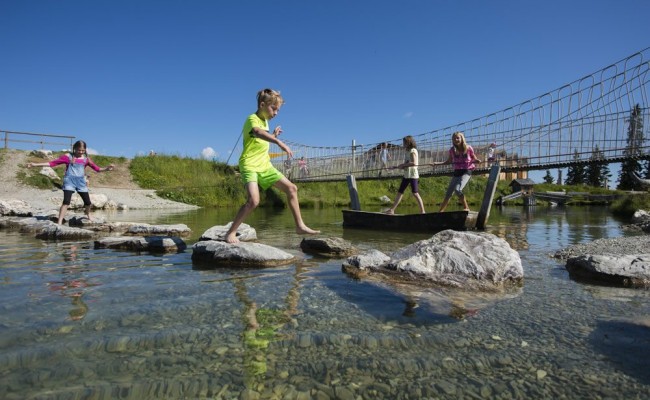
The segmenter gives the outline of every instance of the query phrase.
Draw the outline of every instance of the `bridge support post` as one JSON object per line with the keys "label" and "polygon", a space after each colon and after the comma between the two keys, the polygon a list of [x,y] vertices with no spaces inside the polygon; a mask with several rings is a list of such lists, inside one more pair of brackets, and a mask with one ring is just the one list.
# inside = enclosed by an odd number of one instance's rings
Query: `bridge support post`
{"label": "bridge support post", "polygon": [[490,210],[493,200],[499,178],[501,169],[499,165],[496,164],[491,167],[489,176],[482,202],[480,210],[478,214],[476,226],[479,229],[485,229],[486,224],[489,217]]}
{"label": "bridge support post", "polygon": [[351,204],[350,206],[351,210],[359,211],[361,210],[356,182],[355,178],[352,174],[348,174],[346,178],[348,186],[350,196]]}

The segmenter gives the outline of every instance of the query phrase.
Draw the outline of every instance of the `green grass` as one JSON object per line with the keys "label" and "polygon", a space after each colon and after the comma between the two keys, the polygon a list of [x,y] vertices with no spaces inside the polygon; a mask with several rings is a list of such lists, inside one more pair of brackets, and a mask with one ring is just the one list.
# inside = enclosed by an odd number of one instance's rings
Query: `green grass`
{"label": "green grass", "polygon": [[632,217],[634,213],[638,210],[650,210],[650,194],[646,193],[641,194],[627,195],[620,199],[613,202],[610,208],[612,212],[616,215],[623,217],[628,218]]}
{"label": "green grass", "polygon": [[228,207],[243,204],[246,194],[238,176],[236,176],[233,169],[222,163],[216,163],[211,161],[184,157],[159,155],[155,157],[137,157],[132,160],[130,166],[130,171],[135,182],[143,188],[155,189],[159,196],[176,201],[208,207]]}

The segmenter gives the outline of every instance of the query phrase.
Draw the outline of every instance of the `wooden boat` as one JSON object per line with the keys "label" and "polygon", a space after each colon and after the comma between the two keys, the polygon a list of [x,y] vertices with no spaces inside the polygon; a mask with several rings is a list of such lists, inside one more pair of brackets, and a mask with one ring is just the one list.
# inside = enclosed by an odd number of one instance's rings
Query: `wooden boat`
{"label": "wooden boat", "polygon": [[343,210],[343,227],[349,227],[378,230],[387,230],[417,232],[429,232],[433,233],[448,229],[458,230],[479,229],[485,229],[500,173],[500,167],[497,163],[491,167],[481,206],[480,212],[466,211],[455,211],[419,214],[388,214],[376,212],[360,211],[360,204],[354,176],[348,174],[347,179],[351,202],[351,210]]}
{"label": "wooden boat", "polygon": [[418,214],[390,214],[352,210],[342,210],[343,214],[343,227],[350,227],[368,229],[400,231],[419,232],[429,232],[433,233],[448,229],[458,230],[462,231],[475,228],[478,217],[478,212],[472,211],[455,211]]}

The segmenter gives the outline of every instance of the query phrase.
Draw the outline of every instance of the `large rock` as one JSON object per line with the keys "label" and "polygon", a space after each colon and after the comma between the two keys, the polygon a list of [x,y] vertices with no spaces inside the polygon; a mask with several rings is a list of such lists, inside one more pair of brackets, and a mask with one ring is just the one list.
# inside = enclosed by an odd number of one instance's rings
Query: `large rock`
{"label": "large rock", "polygon": [[61,180],[54,169],[48,166],[49,167],[42,167],[39,173],[53,180]]}
{"label": "large rock", "polygon": [[579,280],[603,282],[626,287],[631,287],[646,288],[650,287],[650,254],[629,254],[627,255],[585,255],[569,258],[566,263],[566,268],[572,278]]}
{"label": "large rock", "polygon": [[358,251],[350,242],[338,237],[331,237],[327,238],[303,238],[300,244],[301,249],[306,253],[317,255],[323,257],[346,257],[358,253]]}
{"label": "large rock", "polygon": [[[214,226],[208,229],[203,233],[199,239],[199,241],[207,241],[212,240],[221,241],[225,241],[225,236],[228,230],[232,224],[230,221],[227,225],[220,225]],[[243,223],[238,227],[236,235],[240,241],[252,241],[257,239],[256,230],[249,225],[244,223]]]}
{"label": "large rock", "polygon": [[268,267],[288,264],[295,261],[295,257],[288,253],[279,249],[266,245],[258,243],[250,243],[242,242],[235,244],[229,244],[225,242],[213,240],[196,242],[193,247],[192,261],[202,267]]}
{"label": "large rock", "polygon": [[361,263],[359,258],[350,258],[344,265],[344,270],[349,271],[358,264],[357,268],[392,276],[392,279],[408,279],[416,281],[425,281],[441,285],[461,288],[486,290],[499,289],[508,284],[520,284],[523,279],[523,269],[519,255],[506,241],[491,234],[479,232],[462,232],[446,230],[435,234],[431,239],[420,241],[394,252],[387,261],[379,255],[374,256],[378,264],[368,263],[370,258],[364,260],[365,264]]}
{"label": "large rock", "polygon": [[33,216],[34,212],[31,207],[27,202],[20,200],[10,199],[8,200],[0,200],[0,215],[5,216],[15,216],[28,217]]}
{"label": "large rock", "polygon": [[30,152],[30,155],[33,156],[41,158],[47,158],[49,159],[53,157],[53,153],[51,150],[43,149],[35,149]]}
{"label": "large rock", "polygon": [[134,251],[148,251],[158,253],[162,253],[181,252],[185,250],[187,246],[183,240],[177,237],[155,236],[148,237],[107,237],[94,241],[94,249],[101,249],[103,248],[129,250]]}

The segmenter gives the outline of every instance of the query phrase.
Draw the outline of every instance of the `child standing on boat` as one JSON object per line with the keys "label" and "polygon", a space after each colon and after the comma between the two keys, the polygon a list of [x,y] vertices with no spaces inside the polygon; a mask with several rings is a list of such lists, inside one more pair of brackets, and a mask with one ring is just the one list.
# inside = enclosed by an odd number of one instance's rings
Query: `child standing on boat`
{"label": "child standing on boat", "polygon": [[285,193],[296,225],[296,232],[300,234],[316,234],[321,232],[310,228],[303,222],[300,211],[296,185],[291,182],[271,164],[268,152],[270,147],[269,143],[275,143],[292,158],[293,154],[290,148],[277,138],[282,132],[280,125],[274,128],[273,133],[269,132],[269,121],[277,115],[283,103],[283,99],[278,91],[270,89],[263,89],[257,93],[257,111],[249,116],[245,121],[242,132],[244,147],[239,160],[239,167],[242,179],[246,189],[248,198],[246,203],[239,210],[226,234],[225,241],[229,243],[238,243],[237,229],[249,214],[259,205],[260,195],[258,186],[265,190],[273,185]]}
{"label": "child standing on boat", "polygon": [[412,192],[418,203],[421,213],[425,213],[423,201],[419,193],[418,185],[419,181],[418,162],[419,159],[415,139],[409,135],[403,138],[403,145],[408,153],[408,157],[405,162],[393,168],[396,169],[404,169],[404,176],[399,187],[397,196],[392,207],[384,212],[388,214],[394,214],[395,210],[401,201],[406,188],[410,185]]}
{"label": "child standing on boat", "polygon": [[443,212],[446,208],[453,194],[456,193],[463,205],[465,211],[469,211],[469,207],[465,196],[462,191],[471,178],[471,173],[475,168],[475,164],[482,162],[476,156],[472,147],[468,145],[462,132],[456,132],[452,134],[452,146],[449,150],[449,155],[447,161],[429,164],[430,166],[452,164],[453,166],[453,176],[447,189],[444,200],[441,204],[439,212]]}
{"label": "child standing on boat", "polygon": [[388,169],[388,161],[390,158],[386,142],[381,143],[381,149],[379,155],[380,168],[378,176],[380,177],[382,176],[382,172],[386,169]]}
{"label": "child standing on boat", "polygon": [[66,164],[66,169],[63,179],[63,185],[64,199],[59,211],[58,224],[62,224],[66,212],[71,202],[72,195],[76,191],[81,197],[84,203],[86,217],[92,221],[90,214],[90,210],[92,205],[89,194],[85,173],[85,166],[89,167],[97,172],[110,171],[114,170],[114,165],[112,164],[104,168],[98,166],[87,156],[86,149],[87,147],[85,141],[79,140],[73,144],[72,154],[64,154],[57,159],[49,162],[39,163],[27,163],[27,168],[36,167],[54,167],[62,164]]}

